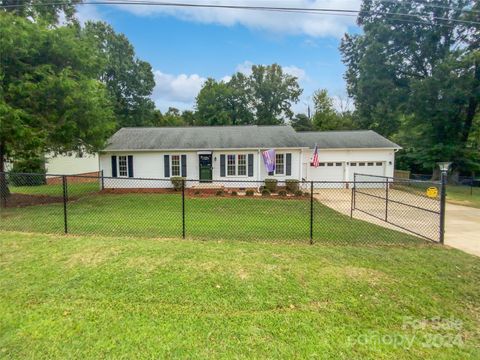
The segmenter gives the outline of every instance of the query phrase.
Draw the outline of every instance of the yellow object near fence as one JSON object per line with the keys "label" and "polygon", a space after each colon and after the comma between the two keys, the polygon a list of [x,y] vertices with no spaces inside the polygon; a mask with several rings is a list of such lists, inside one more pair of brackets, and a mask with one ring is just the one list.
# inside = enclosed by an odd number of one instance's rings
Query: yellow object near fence
{"label": "yellow object near fence", "polygon": [[438,189],[435,187],[429,187],[426,191],[426,195],[429,197],[434,198],[438,196]]}

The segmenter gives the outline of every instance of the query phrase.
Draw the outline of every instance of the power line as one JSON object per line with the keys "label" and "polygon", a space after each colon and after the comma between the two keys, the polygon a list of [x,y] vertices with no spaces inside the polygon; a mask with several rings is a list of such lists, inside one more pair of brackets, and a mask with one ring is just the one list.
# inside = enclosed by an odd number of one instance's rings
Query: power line
{"label": "power line", "polygon": [[[103,1],[84,1],[76,5],[125,5],[148,6],[171,7],[198,8],[209,8],[239,10],[260,11],[267,11],[291,13],[296,13],[315,14],[337,16],[356,16],[361,12],[373,13],[372,11],[364,10],[329,8],[284,7],[272,6],[226,5],[218,4],[181,3],[173,2],[162,2],[139,0],[117,0]],[[6,9],[10,8],[29,7],[27,6],[39,7],[59,5],[65,5],[65,2],[51,2],[49,3],[25,4],[16,4],[0,5],[0,8]],[[413,17],[421,20],[420,22],[429,25],[440,25],[444,26],[449,24],[437,24],[426,21],[422,18],[421,14],[412,14],[396,12],[384,12],[383,15],[407,17]],[[462,24],[475,25],[480,26],[480,22],[471,20],[455,19],[435,16],[431,16],[429,20],[437,20],[457,23]],[[392,0],[380,0],[380,2],[396,2]],[[417,21],[405,19],[406,21],[417,22]]]}

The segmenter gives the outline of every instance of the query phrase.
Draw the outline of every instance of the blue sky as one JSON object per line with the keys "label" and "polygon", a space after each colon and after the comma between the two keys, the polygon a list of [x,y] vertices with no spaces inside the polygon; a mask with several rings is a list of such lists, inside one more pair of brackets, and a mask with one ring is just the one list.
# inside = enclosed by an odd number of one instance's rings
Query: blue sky
{"label": "blue sky", "polygon": [[[327,88],[332,96],[346,98],[345,83],[343,79],[344,67],[338,47],[344,32],[356,32],[355,18],[349,17],[278,13],[212,9],[189,9],[131,6],[105,6],[81,5],[78,15],[81,21],[92,20],[102,20],[111,24],[117,32],[124,33],[135,47],[138,57],[149,62],[154,69],[156,85],[152,98],[163,112],[170,106],[185,109],[194,108],[194,99],[206,78],[223,79],[237,71],[248,72],[251,64],[265,64],[278,63],[283,66],[285,71],[297,76],[304,91],[301,101],[293,107],[296,112],[304,112],[312,94],[316,89]],[[254,1],[255,4],[266,5],[358,9],[360,3],[355,0],[291,0],[279,2],[265,1]],[[216,3],[253,4],[247,0],[238,1],[216,0]]]}

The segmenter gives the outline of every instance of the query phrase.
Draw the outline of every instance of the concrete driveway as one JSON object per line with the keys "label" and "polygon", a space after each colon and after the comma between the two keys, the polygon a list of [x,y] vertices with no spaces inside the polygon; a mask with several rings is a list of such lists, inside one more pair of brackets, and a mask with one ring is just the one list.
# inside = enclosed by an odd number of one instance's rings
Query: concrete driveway
{"label": "concrete driveway", "polygon": [[[446,212],[446,221],[445,244],[474,255],[480,256],[480,209],[447,203]],[[439,219],[438,215],[397,204],[390,204],[389,217],[396,224],[416,232],[424,236],[437,239],[439,228],[438,223]],[[316,189],[314,196],[319,202],[339,212],[349,216],[351,205],[351,190],[345,189]],[[362,196],[357,193],[357,207],[382,219],[385,215],[385,201],[371,197]],[[437,212],[438,202],[427,203],[425,199],[419,199],[416,195],[398,190],[394,190],[389,193],[391,198],[418,205],[429,208]],[[359,211],[354,211],[353,215],[357,219],[367,221],[391,229],[408,232],[382,220]]]}
{"label": "concrete driveway", "polygon": [[447,203],[446,208],[446,221],[445,244],[452,247],[459,249],[474,255],[480,256],[480,209],[476,208],[457,205]]}

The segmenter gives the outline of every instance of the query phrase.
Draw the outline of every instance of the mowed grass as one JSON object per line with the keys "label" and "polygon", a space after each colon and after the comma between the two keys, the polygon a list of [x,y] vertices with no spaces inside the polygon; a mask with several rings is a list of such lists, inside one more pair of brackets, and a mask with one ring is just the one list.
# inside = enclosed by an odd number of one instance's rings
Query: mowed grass
{"label": "mowed grass", "polygon": [[[10,185],[9,188],[12,193],[26,194],[31,195],[43,195],[63,197],[63,184],[61,183],[59,184],[53,184],[33,186],[14,186]],[[97,182],[73,183],[69,183],[67,177],[67,184],[68,192],[70,196],[78,196],[95,192],[98,192],[100,189],[100,184]]]}
{"label": "mowed grass", "polygon": [[436,246],[396,247],[311,246],[303,244],[258,243],[235,241],[207,241],[140,239],[113,237],[84,237],[0,232],[0,357],[7,359],[124,358],[186,358],[193,359],[216,358],[422,359],[480,359],[480,260],[459,251]]}
{"label": "mowed grass", "polygon": [[[310,199],[286,200],[270,198],[228,197],[213,197],[185,197],[185,233],[187,238],[202,239],[250,240],[308,242],[310,237]],[[68,232],[74,234],[87,234],[174,238],[182,237],[182,199],[180,194],[94,194],[70,201],[67,206]],[[343,215],[315,201],[313,219],[313,239],[319,242],[348,243],[383,243],[387,244],[421,242],[418,238]],[[64,232],[63,203],[2,209],[0,229],[52,233]]]}
{"label": "mowed grass", "polygon": [[480,187],[459,186],[451,185],[447,185],[447,201],[455,204],[469,206],[473,207],[480,208]]}

